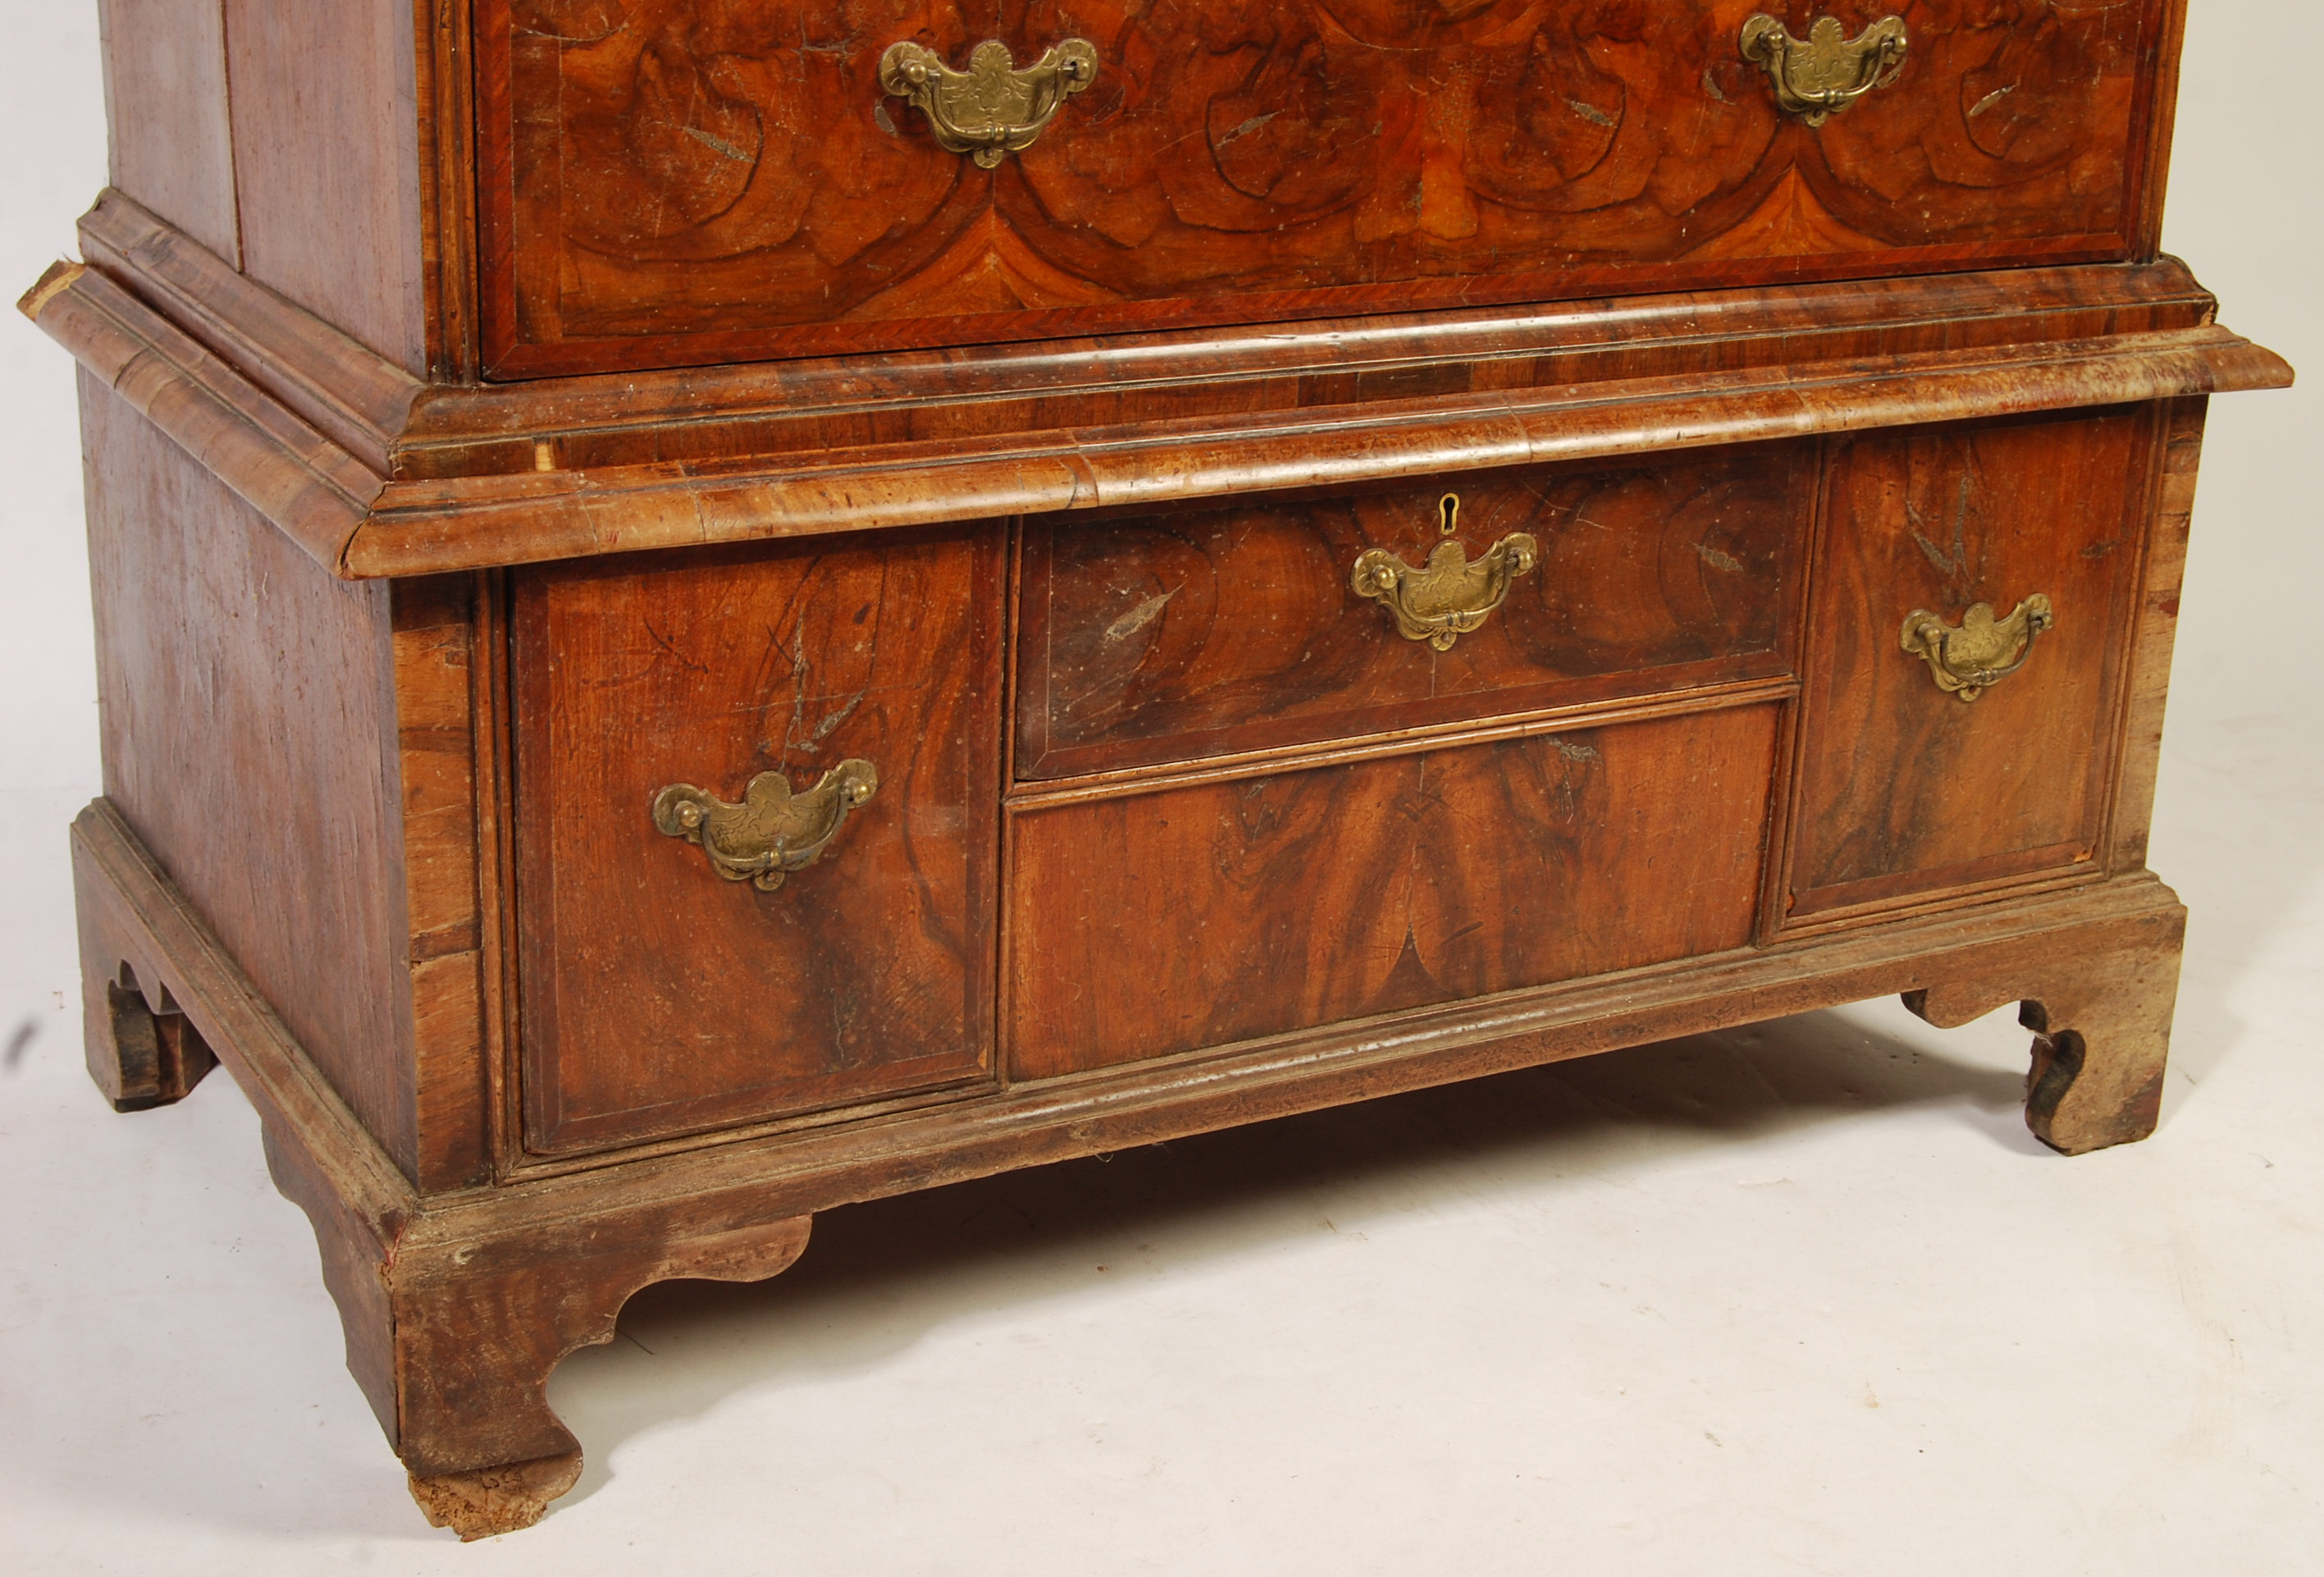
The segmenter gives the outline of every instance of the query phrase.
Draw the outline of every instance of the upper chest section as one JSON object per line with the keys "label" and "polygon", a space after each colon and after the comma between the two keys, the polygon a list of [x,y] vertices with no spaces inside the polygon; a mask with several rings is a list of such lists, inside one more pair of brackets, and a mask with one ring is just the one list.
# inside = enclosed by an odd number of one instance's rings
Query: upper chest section
{"label": "upper chest section", "polygon": [[2161,78],[2173,45],[2167,0],[2105,5],[2050,0],[478,0],[477,134],[485,366],[503,376],[580,372],[1310,318],[1640,290],[2120,258],[2147,251]]}

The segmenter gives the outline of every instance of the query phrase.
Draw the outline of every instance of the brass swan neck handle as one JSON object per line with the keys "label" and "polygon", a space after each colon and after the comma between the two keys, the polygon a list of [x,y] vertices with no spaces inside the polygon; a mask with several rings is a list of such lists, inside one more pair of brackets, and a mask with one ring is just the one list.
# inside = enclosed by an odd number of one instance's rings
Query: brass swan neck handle
{"label": "brass swan neck handle", "polygon": [[893,43],[881,58],[877,78],[885,95],[906,98],[926,115],[936,143],[949,152],[970,154],[980,168],[995,169],[1008,154],[1030,147],[1069,97],[1088,88],[1096,78],[1100,59],[1093,44],[1076,37],[1053,46],[1030,66],[1016,69],[1009,46],[994,39],[975,45],[965,71],[951,69],[935,51],[910,41]]}
{"label": "brass swan neck handle", "polygon": [[1947,626],[1937,613],[1917,609],[1906,617],[1900,635],[1904,650],[1926,659],[1937,687],[1965,703],[1975,702],[1987,688],[2023,669],[2031,657],[2036,637],[2054,626],[2055,615],[2049,596],[2036,593],[2024,600],[2007,618],[1997,620],[1991,604],[1979,603],[1967,610],[1958,629]]}
{"label": "brass swan neck handle", "polygon": [[880,786],[877,770],[869,761],[847,759],[827,771],[813,788],[795,795],[783,773],[765,771],[750,780],[741,804],[729,804],[690,784],[672,784],[659,790],[652,804],[653,821],[659,832],[701,846],[716,873],[729,881],[750,881],[761,890],[772,891],[782,885],[788,875],[817,863],[853,811],[872,799]]}
{"label": "brass swan neck handle", "polygon": [[1400,634],[1440,651],[1450,650],[1461,634],[1476,631],[1504,601],[1515,578],[1533,570],[1539,558],[1535,538],[1523,532],[1508,534],[1476,560],[1470,560],[1458,542],[1450,540],[1457,526],[1460,498],[1448,493],[1439,501],[1442,536],[1423,567],[1410,566],[1382,549],[1369,549],[1357,558],[1350,581],[1356,595],[1380,602],[1390,611]]}
{"label": "brass swan neck handle", "polygon": [[1746,20],[1739,43],[1744,59],[1764,65],[1783,110],[1799,115],[1809,127],[1820,127],[1831,115],[1846,110],[1867,94],[1895,79],[1908,49],[1907,24],[1894,14],[1872,24],[1851,41],[1839,20],[1827,15],[1814,22],[1805,41],[1794,37],[1780,20],[1761,12]]}

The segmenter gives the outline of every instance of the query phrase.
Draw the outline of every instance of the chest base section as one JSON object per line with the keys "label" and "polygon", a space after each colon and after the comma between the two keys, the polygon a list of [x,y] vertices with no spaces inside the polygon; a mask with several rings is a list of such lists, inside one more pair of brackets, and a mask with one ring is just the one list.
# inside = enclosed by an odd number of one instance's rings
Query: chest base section
{"label": "chest base section", "polygon": [[545,1167],[502,1185],[421,1197],[355,1118],[126,823],[102,799],[76,820],[72,841],[94,1072],[107,1090],[145,1089],[159,1102],[184,1094],[215,1054],[258,1109],[277,1185],[309,1213],[346,1330],[349,1365],[381,1419],[430,1519],[473,1539],[527,1526],[578,1479],[581,1446],[547,1405],[548,1376],[570,1351],[611,1340],[621,1306],[637,1289],[666,1278],[755,1280],[779,1273],[804,1250],[814,1213],[849,1203],[1894,993],[1936,1025],[1958,1026],[2015,1001],[2033,1038],[2026,1114],[2034,1133],[2070,1155],[2145,1137],[2157,1120],[2186,912],[2151,873],[1558,982],[1052,1079],[942,1105],[602,1164]]}

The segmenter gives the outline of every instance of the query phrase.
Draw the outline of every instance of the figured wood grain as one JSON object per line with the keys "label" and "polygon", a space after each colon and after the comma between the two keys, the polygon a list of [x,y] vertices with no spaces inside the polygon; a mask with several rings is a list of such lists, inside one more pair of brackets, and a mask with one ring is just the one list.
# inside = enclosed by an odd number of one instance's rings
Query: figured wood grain
{"label": "figured wood grain", "polygon": [[1011,818],[1008,1056],[1011,1077],[1035,1079],[1741,945],[1750,939],[1760,877],[1777,709],[1760,706],[1471,746],[1019,814]]}
{"label": "figured wood grain", "polygon": [[109,181],[228,262],[238,260],[240,248],[224,32],[224,0],[97,0],[110,141]]}
{"label": "figured wood grain", "polygon": [[84,372],[81,389],[105,791],[399,1167],[417,1167],[408,982],[401,977],[405,920],[388,588],[337,582],[130,406]]}
{"label": "figured wood grain", "polygon": [[[701,10],[687,0],[604,5],[487,0],[478,8],[487,364],[508,374],[570,372],[1573,295],[1620,282],[1633,290],[2129,256],[2144,208],[2153,69],[2172,5],[1995,11],[1972,0],[1915,0],[1913,56],[1895,83],[1817,129],[1783,113],[1737,41],[1757,0],[1664,0],[1542,9],[1505,0],[1460,9],[1196,0],[1134,8],[1042,0],[935,6],[923,0],[815,0],[775,13]],[[1099,73],[1034,145],[989,172],[936,147],[919,116],[880,92],[876,65],[888,44],[910,38],[958,63],[979,39],[1000,38],[1022,60],[1070,35],[1096,45]]]}
{"label": "figured wood grain", "polygon": [[[1733,452],[1653,466],[1462,474],[1427,486],[1341,498],[1138,517],[1093,527],[1040,521],[1028,525],[1020,578],[1016,776],[1032,779],[1416,727],[1783,671],[1815,478],[1812,445]],[[1540,557],[1484,625],[1442,653],[1400,636],[1384,608],[1351,590],[1350,567],[1374,547],[1418,566],[1441,540],[1439,503],[1447,491],[1459,497],[1457,541],[1472,560],[1513,531],[1533,536]]]}
{"label": "figured wood grain", "polygon": [[[1987,427],[1862,438],[1833,457],[1809,657],[1790,882],[1793,917],[1943,887],[2089,865],[2099,850],[2146,517],[2156,413],[2143,408]],[[2003,616],[2036,592],[2051,597],[2057,617],[2023,670],[1966,704],[1936,687],[1923,660],[1902,650],[1898,633],[1909,612],[1930,609],[1954,628],[1976,602]]]}
{"label": "figured wood grain", "polygon": [[341,329],[395,365],[417,375],[427,369],[427,300],[422,254],[413,0],[223,0],[243,267],[251,276]]}
{"label": "figured wood grain", "polygon": [[[999,531],[992,530],[564,567],[517,578],[512,628],[521,1055],[528,1144],[549,1153],[839,1103],[989,1074],[1001,613]],[[656,832],[650,808],[664,786],[689,782],[733,803],[760,772],[779,772],[800,791],[849,757],[873,762],[881,782],[821,862],[770,892],[719,879],[700,848]]]}

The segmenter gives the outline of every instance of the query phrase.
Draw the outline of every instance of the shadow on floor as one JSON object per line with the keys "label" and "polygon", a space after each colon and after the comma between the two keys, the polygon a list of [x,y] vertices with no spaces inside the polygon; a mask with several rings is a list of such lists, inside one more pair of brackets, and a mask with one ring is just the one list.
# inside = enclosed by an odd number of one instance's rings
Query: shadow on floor
{"label": "shadow on floor", "polygon": [[749,1286],[678,1281],[644,1289],[625,1308],[614,1346],[575,1355],[552,1382],[551,1400],[583,1442],[587,1462],[576,1501],[605,1482],[613,1450],[638,1432],[706,1410],[743,1388],[787,1377],[860,1370],[911,1344],[936,1325],[990,1307],[1023,1305],[1087,1286],[1093,1264],[1135,1255],[1147,1267],[1304,1241],[1323,1222],[1440,1207],[1479,1194],[1599,1181],[1609,1170],[1713,1148],[1834,1118],[1914,1106],[1951,1107],[2006,1150],[2048,1156],[2022,1127],[2023,1062],[1994,1063],[1996,1047],[2025,1046],[2023,1032],[1988,1020],[1961,1048],[1987,1061],[1958,1060],[1914,1044],[1937,1033],[1877,1022],[1885,1010],[1856,1008],[1692,1037],[847,1207],[818,1216],[807,1254],[781,1277]]}

